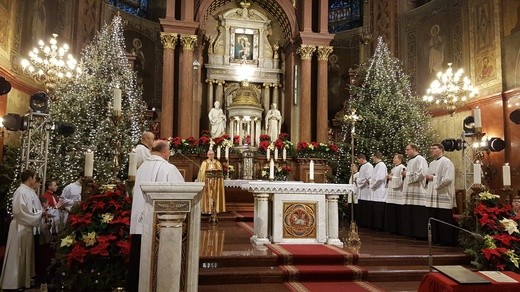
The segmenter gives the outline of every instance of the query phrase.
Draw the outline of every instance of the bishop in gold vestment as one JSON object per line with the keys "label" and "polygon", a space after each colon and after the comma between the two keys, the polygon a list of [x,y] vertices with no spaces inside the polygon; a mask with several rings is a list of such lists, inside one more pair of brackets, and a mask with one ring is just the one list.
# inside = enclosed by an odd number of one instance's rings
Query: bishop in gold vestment
{"label": "bishop in gold vestment", "polygon": [[207,154],[208,158],[202,162],[197,178],[199,182],[205,182],[204,192],[201,204],[201,212],[204,214],[212,214],[212,208],[213,200],[215,200],[214,204],[216,213],[226,212],[225,192],[224,188],[223,169],[222,164],[218,160],[214,159],[215,154],[214,154],[213,150],[209,150]]}

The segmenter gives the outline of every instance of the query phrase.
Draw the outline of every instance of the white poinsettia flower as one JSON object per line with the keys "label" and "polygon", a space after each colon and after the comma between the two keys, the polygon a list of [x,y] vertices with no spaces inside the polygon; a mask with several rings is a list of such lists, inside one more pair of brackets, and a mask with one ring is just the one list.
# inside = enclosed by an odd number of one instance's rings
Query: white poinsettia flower
{"label": "white poinsettia flower", "polygon": [[69,235],[69,236],[64,237],[66,238],[61,239],[61,242],[60,247],[64,247],[65,246],[67,247],[73,244],[74,242],[74,237],[73,235]]}
{"label": "white poinsettia flower", "polygon": [[487,191],[483,192],[482,191],[479,195],[479,199],[482,200],[490,200],[500,198],[500,196],[498,195],[493,194]]}
{"label": "white poinsettia flower", "polygon": [[510,261],[514,264],[516,268],[519,268],[519,260],[520,260],[518,256],[515,252],[514,250],[507,250],[507,252],[505,254],[509,257]]}
{"label": "white poinsettia flower", "polygon": [[104,223],[108,223],[112,221],[114,217],[111,213],[106,213],[102,215],[102,220],[100,220]]}
{"label": "white poinsettia flower", "polygon": [[496,247],[495,241],[494,238],[489,235],[485,235],[484,238],[484,245],[486,248],[495,249]]}
{"label": "white poinsettia flower", "polygon": [[94,231],[83,235],[82,239],[85,243],[85,246],[91,246],[95,244],[96,242],[96,232]]}
{"label": "white poinsettia flower", "polygon": [[501,224],[502,224],[504,228],[510,235],[514,233],[515,232],[520,233],[518,229],[518,225],[516,221],[505,218],[501,220],[499,220]]}

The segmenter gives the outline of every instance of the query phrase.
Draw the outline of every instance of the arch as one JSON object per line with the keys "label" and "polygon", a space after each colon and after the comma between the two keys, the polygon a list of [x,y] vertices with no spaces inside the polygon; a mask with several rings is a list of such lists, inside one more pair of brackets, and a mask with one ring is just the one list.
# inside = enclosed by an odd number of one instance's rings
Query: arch
{"label": "arch", "polygon": [[[287,0],[267,0],[253,2],[261,7],[273,17],[279,23],[284,34],[285,39],[288,43],[297,38],[299,33],[298,24],[294,8],[291,1]],[[199,28],[206,26],[206,20],[214,11],[230,2],[237,2],[233,0],[202,0],[196,11],[195,21],[199,23]]]}

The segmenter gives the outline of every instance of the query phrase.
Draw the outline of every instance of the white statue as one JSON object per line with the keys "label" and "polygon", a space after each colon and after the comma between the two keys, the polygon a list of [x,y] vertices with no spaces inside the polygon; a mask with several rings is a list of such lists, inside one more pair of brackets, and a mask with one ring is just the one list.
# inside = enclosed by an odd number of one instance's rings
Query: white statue
{"label": "white statue", "polygon": [[211,136],[212,138],[219,137],[225,134],[226,124],[226,117],[223,112],[223,111],[220,107],[220,102],[216,101],[215,100],[214,107],[210,111],[208,115],[211,126]]}
{"label": "white statue", "polygon": [[271,108],[267,113],[265,117],[265,123],[266,133],[270,136],[272,140],[276,140],[280,134],[282,117],[280,112],[277,108],[277,106],[275,103],[271,103]]}

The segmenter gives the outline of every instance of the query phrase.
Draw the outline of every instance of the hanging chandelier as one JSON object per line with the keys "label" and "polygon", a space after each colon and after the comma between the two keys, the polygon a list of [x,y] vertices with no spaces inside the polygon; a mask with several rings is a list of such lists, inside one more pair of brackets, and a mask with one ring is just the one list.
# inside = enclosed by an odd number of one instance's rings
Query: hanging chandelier
{"label": "hanging chandelier", "polygon": [[21,62],[23,73],[31,77],[39,84],[43,84],[48,92],[51,92],[55,89],[58,82],[75,77],[81,74],[81,69],[76,60],[72,55],[68,53],[69,47],[66,43],[58,47],[57,34],[53,34],[49,41],[49,44],[45,44],[43,40],[40,40],[38,44],[38,48],[34,48],[29,53],[29,59],[22,59]]}
{"label": "hanging chandelier", "polygon": [[478,93],[478,89],[472,85],[470,79],[466,76],[463,75],[463,69],[461,68],[454,72],[452,68],[452,63],[448,63],[448,69],[444,72],[437,72],[437,79],[432,82],[426,93],[423,97],[423,101],[431,103],[435,106],[446,110],[452,115],[457,109],[461,107],[470,99],[474,98]]}

